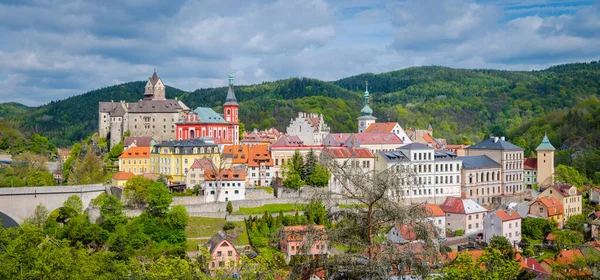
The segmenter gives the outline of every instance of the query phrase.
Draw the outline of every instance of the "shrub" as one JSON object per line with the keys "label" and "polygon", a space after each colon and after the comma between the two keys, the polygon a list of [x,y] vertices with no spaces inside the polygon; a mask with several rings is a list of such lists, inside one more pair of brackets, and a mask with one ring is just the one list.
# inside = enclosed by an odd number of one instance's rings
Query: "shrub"
{"label": "shrub", "polygon": [[455,233],[456,236],[463,236],[464,234],[464,230],[462,229],[458,229],[460,230],[456,230]]}
{"label": "shrub", "polygon": [[224,226],[223,225],[223,230],[228,231],[226,230],[231,230],[235,228],[235,225],[231,222],[226,222]]}

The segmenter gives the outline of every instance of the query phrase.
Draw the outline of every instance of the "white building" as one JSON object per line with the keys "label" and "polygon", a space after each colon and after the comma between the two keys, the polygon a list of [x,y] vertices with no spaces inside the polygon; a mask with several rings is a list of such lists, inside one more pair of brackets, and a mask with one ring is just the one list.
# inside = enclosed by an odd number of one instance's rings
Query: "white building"
{"label": "white building", "polygon": [[365,129],[364,133],[392,133],[398,136],[401,141],[406,144],[412,143],[412,141],[408,135],[400,125],[399,123],[395,122],[386,122],[382,123],[372,123]]}
{"label": "white building", "polygon": [[428,220],[430,220],[436,228],[439,236],[441,237],[445,237],[446,229],[446,216],[444,211],[436,204],[425,204],[424,206],[426,207],[427,215],[429,216]]}
{"label": "white building", "polygon": [[372,176],[374,169],[374,156],[368,149],[364,148],[332,147],[325,147],[321,153],[321,161],[329,165],[331,171],[331,175],[328,186],[329,187],[329,191],[335,194],[343,194],[353,187],[350,182],[350,179],[343,180],[342,178],[337,178],[335,174],[346,174],[351,178],[354,176]]}
{"label": "white building", "polygon": [[302,142],[306,145],[320,145],[323,143],[323,139],[329,134],[330,130],[328,126],[324,121],[322,114],[310,113],[299,112],[297,118],[291,120],[286,130],[287,135],[294,136],[298,136]]}
{"label": "white building", "polygon": [[404,188],[404,199],[414,203],[426,201],[436,203],[441,203],[447,197],[460,197],[461,167],[462,161],[455,154],[445,151],[436,151],[432,148],[423,144],[417,143],[412,143],[400,147],[393,151],[382,151],[375,153],[375,170],[380,171],[392,168],[399,172],[410,173],[399,177],[400,183]]}
{"label": "white building", "polygon": [[270,146],[270,150],[272,158],[274,162],[273,169],[274,176],[277,178],[283,176],[281,172],[281,168],[285,162],[291,159],[297,150],[301,156],[305,157],[308,153],[313,152],[318,159],[323,148],[323,145],[305,145],[302,141],[298,136],[282,136],[277,140]]}
{"label": "white building", "polygon": [[204,177],[204,186],[205,202],[214,202],[219,201],[219,202],[239,200],[244,200],[245,198],[246,178],[244,169],[238,169],[234,168],[232,169],[223,169],[220,173],[216,170],[205,170]]}
{"label": "white building", "polygon": [[[433,225],[429,221],[424,223],[418,224],[413,223],[409,224],[403,224],[397,225],[393,227],[388,231],[387,238],[389,242],[396,243],[406,243],[408,242],[422,240],[419,235],[420,230],[423,229],[427,230],[427,234],[432,236],[430,237],[435,239],[435,236],[438,236],[437,231]],[[417,230],[414,229],[417,228]]]}
{"label": "white building", "polygon": [[486,209],[471,199],[463,199],[456,197],[447,197],[443,204],[439,207],[446,213],[446,222],[447,228],[453,231],[460,230],[464,230],[466,235],[477,233],[483,230],[483,219],[487,212],[487,209]]}
{"label": "white building", "polygon": [[501,210],[493,211],[484,217],[483,223],[484,225],[484,232],[483,239],[489,244],[492,237],[495,236],[503,236],[507,238],[513,247],[518,247],[518,244],[521,240],[521,216],[514,210],[509,209],[507,210]]}
{"label": "white building", "polygon": [[500,198],[503,193],[502,189],[501,170],[501,165],[486,155],[480,155],[478,156],[469,156],[459,157],[462,161],[462,168],[461,170],[462,178],[461,182],[462,196],[460,197],[474,199],[477,203],[489,205],[493,203],[500,203]]}

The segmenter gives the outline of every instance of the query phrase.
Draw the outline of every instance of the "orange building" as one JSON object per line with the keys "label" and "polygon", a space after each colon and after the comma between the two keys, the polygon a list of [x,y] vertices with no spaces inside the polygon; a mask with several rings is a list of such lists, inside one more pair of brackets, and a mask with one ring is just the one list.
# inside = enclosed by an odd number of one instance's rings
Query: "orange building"
{"label": "orange building", "polygon": [[119,171],[126,172],[131,172],[136,175],[141,175],[141,174],[149,172],[150,163],[150,147],[145,147],[132,147],[124,151],[119,158]]}
{"label": "orange building", "polygon": [[535,216],[553,220],[557,222],[559,227],[562,228],[563,224],[564,207],[562,203],[557,199],[553,197],[541,197],[543,198],[538,198],[530,205],[529,210],[529,214]]}

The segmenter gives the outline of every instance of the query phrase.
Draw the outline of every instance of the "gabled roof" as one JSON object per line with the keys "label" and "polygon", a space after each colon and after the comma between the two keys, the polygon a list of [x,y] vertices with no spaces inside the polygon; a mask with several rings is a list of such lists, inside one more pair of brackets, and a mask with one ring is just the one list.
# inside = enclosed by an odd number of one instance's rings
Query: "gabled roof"
{"label": "gabled roof", "polygon": [[525,170],[537,170],[537,158],[526,158],[524,159],[523,168]]}
{"label": "gabled roof", "polygon": [[540,202],[545,205],[548,210],[548,216],[552,216],[559,215],[564,213],[564,207],[562,203],[557,199],[554,197],[541,197],[543,198],[538,198],[534,201],[536,202]]}
{"label": "gabled roof", "polygon": [[124,139],[124,146],[128,147],[134,144],[139,147],[148,147],[150,146],[152,141],[152,137],[148,136],[144,137],[144,136],[137,137],[133,136],[129,136]]}
{"label": "gabled roof", "polygon": [[428,215],[435,217],[445,216],[445,213],[438,205],[434,204],[425,204],[426,210]]}
{"label": "gabled roof", "polygon": [[474,145],[467,147],[467,149],[475,149],[496,150],[507,150],[524,151],[524,149],[504,140],[503,140],[499,137],[493,137],[485,140]]}
{"label": "gabled roof", "polygon": [[261,161],[262,162],[267,166],[272,166],[274,165],[269,148],[267,145],[255,145],[251,147],[249,147],[248,154],[248,166],[252,167],[254,166],[255,167],[260,166]]}
{"label": "gabled roof", "polygon": [[463,199],[456,197],[447,197],[443,204],[440,205],[440,207],[445,213],[466,214],[478,213],[483,212],[487,212],[487,210],[483,207],[471,199]]}
{"label": "gabled roof", "polygon": [[504,222],[509,221],[520,219],[521,219],[521,217],[516,211],[509,209],[507,210],[498,210],[493,212],[500,220]]}
{"label": "gabled roof", "polygon": [[470,169],[491,168],[501,168],[501,165],[487,156],[488,155],[481,155],[477,156],[467,156],[457,157],[462,160],[462,167],[466,169]]}
{"label": "gabled roof", "polygon": [[246,176],[245,175],[245,170],[234,168],[229,169],[223,169],[218,173],[217,170],[209,169],[204,169],[204,179],[207,181],[215,181],[219,180],[224,181],[245,181]]}
{"label": "gabled roof", "polygon": [[112,177],[112,179],[120,181],[128,180],[136,176],[135,175],[135,174],[131,172],[127,172],[119,171]]}
{"label": "gabled roof", "polygon": [[179,101],[171,99],[167,99],[165,100],[141,100],[137,102],[131,103],[127,103],[128,112],[131,113],[177,113],[184,110]]}
{"label": "gabled roof", "polygon": [[249,156],[249,152],[248,154],[249,149],[248,145],[243,144],[241,145],[229,145],[225,146],[222,153],[223,157],[227,158],[231,158],[232,162],[232,164],[247,164],[248,162]]}
{"label": "gabled roof", "polygon": [[327,145],[332,146],[340,146],[344,144],[349,137],[350,137],[351,133],[330,133],[324,138],[323,143],[330,142],[334,142],[332,143],[327,143]]}
{"label": "gabled roof", "polygon": [[265,134],[259,133],[258,131],[254,131],[248,135],[241,140],[242,143],[270,143],[272,138]]}
{"label": "gabled roof", "polygon": [[[362,145],[369,144],[395,144],[399,145],[403,144],[402,140],[394,133],[360,133],[356,134],[351,134],[350,138],[354,137],[354,141]],[[345,144],[349,144],[352,139],[347,139]]]}
{"label": "gabled roof", "polygon": [[221,232],[218,232],[210,238],[208,242],[204,245],[208,247],[211,254],[213,253],[215,249],[219,247],[223,242],[227,242],[235,251],[236,256],[238,254],[237,250],[231,241],[230,241],[223,236]]}
{"label": "gabled roof", "polygon": [[149,80],[153,86],[156,85],[156,84],[160,79],[155,71],[152,76],[149,79]]}
{"label": "gabled roof", "polygon": [[[552,189],[558,192],[558,194],[559,194],[564,197],[568,197],[572,195],[568,193],[574,186],[569,184],[563,184],[561,185],[554,185],[550,187]],[[575,187],[576,191],[575,196],[581,195],[581,192]]]}
{"label": "gabled roof", "polygon": [[271,145],[271,148],[294,148],[315,149],[321,149],[323,145],[305,145],[301,139],[297,136],[293,135],[295,136],[283,135],[285,136],[282,136],[276,141]]}
{"label": "gabled roof", "polygon": [[119,159],[132,158],[148,158],[150,155],[150,147],[146,146],[139,147],[135,146],[137,147],[132,147],[127,150],[123,151],[123,152],[119,157]]}
{"label": "gabled roof", "polygon": [[374,123],[370,124],[364,132],[369,133],[393,133],[394,127],[399,124],[398,123],[392,122],[386,122],[382,123]]}
{"label": "gabled roof", "polygon": [[549,276],[550,275],[535,258],[528,258],[524,259],[525,263],[525,267],[524,268],[529,270],[539,275],[541,275],[540,274]]}
{"label": "gabled roof", "polygon": [[205,158],[201,158],[203,159],[195,159],[193,163],[190,167],[190,169],[201,169],[208,170],[213,169],[213,165],[211,161]]}
{"label": "gabled roof", "polygon": [[300,241],[308,234],[313,234],[323,235],[326,239],[326,233],[324,225],[302,225],[300,226],[284,226],[283,231],[284,236],[283,238],[289,241],[293,240]]}
{"label": "gabled roof", "polygon": [[365,148],[359,148],[339,147],[325,147],[322,152],[332,158],[338,159],[347,158],[374,158],[373,154],[369,149]]}

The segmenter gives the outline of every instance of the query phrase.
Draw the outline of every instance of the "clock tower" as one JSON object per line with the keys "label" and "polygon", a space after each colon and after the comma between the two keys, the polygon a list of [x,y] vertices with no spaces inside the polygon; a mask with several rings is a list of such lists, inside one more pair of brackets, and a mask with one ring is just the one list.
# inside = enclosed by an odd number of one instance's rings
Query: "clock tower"
{"label": "clock tower", "polygon": [[373,123],[375,123],[376,117],[372,116],[373,112],[369,105],[369,101],[368,82],[366,82],[366,89],[364,95],[364,106],[361,110],[361,115],[358,119],[357,117],[358,123],[358,133],[364,133],[365,130]]}

